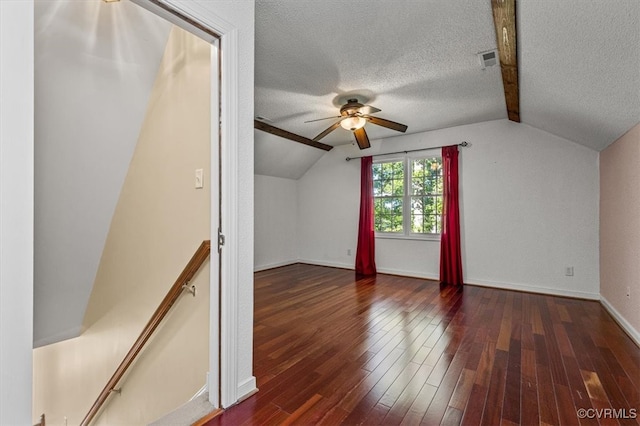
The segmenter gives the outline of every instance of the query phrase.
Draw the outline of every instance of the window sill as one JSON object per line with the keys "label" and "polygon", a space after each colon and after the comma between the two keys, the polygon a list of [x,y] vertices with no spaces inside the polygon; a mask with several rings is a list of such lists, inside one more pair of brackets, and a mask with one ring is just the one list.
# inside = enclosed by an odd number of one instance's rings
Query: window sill
{"label": "window sill", "polygon": [[375,238],[380,239],[391,239],[406,240],[427,241],[440,242],[440,234],[416,235],[392,234],[387,234],[375,233]]}

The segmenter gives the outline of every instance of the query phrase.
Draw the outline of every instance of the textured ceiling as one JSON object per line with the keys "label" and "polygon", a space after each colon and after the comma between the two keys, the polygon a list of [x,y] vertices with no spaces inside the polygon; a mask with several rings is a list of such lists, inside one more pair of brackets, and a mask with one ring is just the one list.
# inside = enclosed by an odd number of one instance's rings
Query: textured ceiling
{"label": "textured ceiling", "polygon": [[518,1],[518,46],[519,52],[521,117],[523,122],[597,150],[603,149],[640,121],[640,0],[610,0],[590,1],[574,0],[552,1]]}
{"label": "textured ceiling", "polygon": [[[341,101],[352,93],[363,94],[365,102],[382,109],[376,116],[408,124],[407,134],[507,117],[499,66],[481,70],[476,53],[496,48],[490,0],[418,1],[414,0],[330,1],[256,0],[255,114],[271,119],[274,126],[312,138],[331,124],[331,120],[309,123],[303,121],[336,115]],[[597,150],[603,149],[640,120],[640,2],[636,0],[591,1],[575,0],[522,0],[517,3],[521,117],[523,122]],[[352,143],[352,133],[339,128],[321,141],[332,145]],[[371,140],[396,135],[394,131],[368,124],[366,128]],[[268,137],[261,132],[256,132],[256,145]]]}
{"label": "textured ceiling", "polygon": [[[312,123],[303,123],[307,120],[337,115],[340,104],[338,100],[354,93],[363,95],[365,102],[383,110],[375,115],[407,124],[409,133],[507,117],[499,67],[482,70],[476,53],[496,48],[496,44],[489,1],[361,1],[257,1],[256,7],[255,112],[272,120],[276,126],[312,138],[331,124],[331,120]],[[332,145],[350,143],[353,137],[349,131],[338,129],[321,141]],[[397,132],[373,125],[366,125],[371,139],[393,136]]]}

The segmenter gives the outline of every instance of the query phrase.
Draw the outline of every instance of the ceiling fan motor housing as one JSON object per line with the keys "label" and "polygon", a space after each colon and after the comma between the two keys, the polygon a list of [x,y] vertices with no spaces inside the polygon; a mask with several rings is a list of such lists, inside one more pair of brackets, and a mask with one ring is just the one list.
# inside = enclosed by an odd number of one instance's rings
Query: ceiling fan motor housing
{"label": "ceiling fan motor housing", "polygon": [[[338,118],[338,120],[322,132],[316,136],[313,140],[318,141],[339,127],[341,127],[352,132],[360,149],[365,149],[370,147],[369,139],[364,127],[367,122],[404,133],[407,129],[406,125],[370,115],[382,111],[379,109],[369,105],[364,105],[354,98],[349,98],[346,103],[340,109],[340,117],[328,117],[333,119]],[[319,120],[310,120],[314,122]]]}
{"label": "ceiling fan motor housing", "polygon": [[354,116],[359,114],[359,109],[363,107],[364,105],[358,102],[357,99],[349,99],[345,105],[341,107],[340,111],[341,115],[346,116]]}

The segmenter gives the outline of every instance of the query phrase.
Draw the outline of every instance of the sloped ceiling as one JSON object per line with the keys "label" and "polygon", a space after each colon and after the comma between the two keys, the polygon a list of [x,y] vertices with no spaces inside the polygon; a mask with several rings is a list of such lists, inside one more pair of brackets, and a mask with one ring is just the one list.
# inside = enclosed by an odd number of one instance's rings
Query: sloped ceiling
{"label": "sloped ceiling", "polygon": [[[497,48],[490,0],[474,1],[463,0],[441,1],[424,0],[326,1],[256,0],[256,40],[255,114],[269,118],[275,126],[311,138],[332,124],[331,120],[309,123],[303,121],[337,115],[339,107],[349,94],[360,94],[365,102],[382,109],[376,116],[408,124],[408,134],[507,117],[499,66],[482,70],[476,53]],[[520,78],[520,109],[522,122],[594,149],[602,150],[640,120],[640,3],[636,0],[595,1],[571,0],[525,0],[517,2],[518,55]],[[352,144],[352,133],[339,128],[321,141],[331,145]],[[263,132],[256,132],[256,150],[261,145],[276,158],[285,146],[275,146]],[[371,140],[397,135],[394,131],[368,124],[366,128]],[[255,169],[277,176],[284,164],[266,165],[257,155]]]}
{"label": "sloped ceiling", "polygon": [[260,134],[259,130],[254,131],[256,138],[260,138],[260,143],[255,143],[254,155],[255,161],[254,174],[271,176],[297,180],[303,176],[306,172],[326,151],[298,143],[270,134]]}
{"label": "sloped ceiling", "polygon": [[79,335],[88,299],[90,295],[111,220],[147,108],[147,104],[170,29],[170,24],[127,1],[109,4],[99,1],[50,0],[35,2],[35,213],[34,339],[36,346]]}
{"label": "sloped ceiling", "polygon": [[640,2],[636,0],[593,1],[567,0],[559,1],[518,1],[520,81],[522,121],[528,124],[599,151],[605,148],[640,121]]}
{"label": "sloped ceiling", "polygon": [[[38,345],[78,334],[118,195],[127,170],[170,28],[169,24],[125,0],[109,4],[99,1],[48,0],[35,2],[36,50],[35,302],[34,337]],[[409,125],[408,134],[507,117],[499,67],[481,69],[476,53],[496,48],[490,0],[388,0],[366,1],[256,0],[255,114],[269,118],[275,126],[312,138],[330,125],[332,120],[307,124],[303,121],[336,115],[341,104],[349,95],[358,94],[360,99],[383,110],[376,115]],[[594,149],[602,150],[640,120],[640,3],[636,0],[521,0],[517,2],[521,121]],[[325,152],[256,131],[256,173],[297,179]],[[352,143],[351,133],[339,128],[321,142],[336,145]],[[395,136],[398,132],[367,124],[371,140]]]}

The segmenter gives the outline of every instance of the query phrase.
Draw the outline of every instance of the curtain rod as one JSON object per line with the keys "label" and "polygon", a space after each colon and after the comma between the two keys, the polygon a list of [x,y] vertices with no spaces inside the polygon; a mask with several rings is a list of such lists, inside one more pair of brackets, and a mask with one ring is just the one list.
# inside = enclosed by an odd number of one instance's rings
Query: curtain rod
{"label": "curtain rod", "polygon": [[[446,146],[436,146],[438,147],[433,147],[418,149],[409,150],[393,152],[388,153],[378,154],[372,155],[372,157],[397,154],[403,153],[406,154],[410,152],[414,152],[428,150],[440,149]],[[465,147],[469,146],[468,142],[464,141],[460,143],[459,142],[458,146]],[[346,161],[349,161],[355,159],[363,158],[363,156],[359,157],[346,157]]]}

